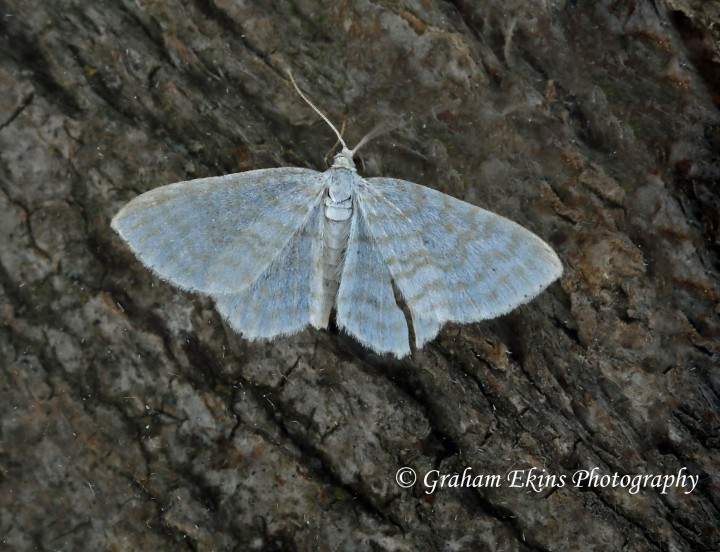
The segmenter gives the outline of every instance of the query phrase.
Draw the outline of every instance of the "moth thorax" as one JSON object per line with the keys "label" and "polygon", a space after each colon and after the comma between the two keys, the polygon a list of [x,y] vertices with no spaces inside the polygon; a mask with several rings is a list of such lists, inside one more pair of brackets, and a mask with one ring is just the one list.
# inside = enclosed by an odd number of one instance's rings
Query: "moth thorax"
{"label": "moth thorax", "polygon": [[340,202],[336,202],[329,196],[327,196],[324,201],[325,207],[325,216],[332,221],[345,221],[349,220],[352,214],[352,202],[350,198]]}
{"label": "moth thorax", "polygon": [[336,221],[344,221],[349,220],[352,214],[353,180],[358,177],[355,172],[342,169],[328,170],[327,192],[324,199],[325,209],[325,214],[328,219]]}

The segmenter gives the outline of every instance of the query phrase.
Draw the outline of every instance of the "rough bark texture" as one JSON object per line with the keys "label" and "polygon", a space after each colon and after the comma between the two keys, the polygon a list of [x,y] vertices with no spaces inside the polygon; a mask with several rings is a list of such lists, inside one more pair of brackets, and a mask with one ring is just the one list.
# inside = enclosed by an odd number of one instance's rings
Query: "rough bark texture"
{"label": "rough bark texture", "polygon": [[[720,546],[719,399],[720,105],[719,3],[688,0],[601,2],[362,0],[355,1],[117,0],[112,2],[3,0],[0,4],[0,409],[0,543],[14,550],[579,550],[710,550]],[[392,176],[424,184],[517,220],[552,244],[565,264],[565,276],[533,302],[498,320],[445,328],[437,339],[402,362],[374,355],[340,332],[311,331],[266,343],[249,343],[228,329],[207,298],[179,291],[144,269],[108,225],[115,212],[137,194],[170,182],[265,167],[296,165],[321,169],[335,138],[289,87],[286,67],[334,122],[345,121],[350,145],[381,121],[399,126],[364,149],[364,174]],[[504,476],[529,467],[569,479],[563,488],[512,488],[506,478],[498,488],[399,488],[394,475],[404,465],[414,468],[421,480],[428,471]],[[605,474],[675,474],[682,468],[701,478],[694,491],[573,486],[573,473],[595,467]]]}

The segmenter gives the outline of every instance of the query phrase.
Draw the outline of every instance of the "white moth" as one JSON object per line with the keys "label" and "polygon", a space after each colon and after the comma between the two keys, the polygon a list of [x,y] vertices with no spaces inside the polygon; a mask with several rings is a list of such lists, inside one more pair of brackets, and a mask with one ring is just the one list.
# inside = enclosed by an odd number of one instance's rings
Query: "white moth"
{"label": "white moth", "polygon": [[335,131],[343,147],[325,173],[303,168],[264,169],[176,183],[151,190],[126,204],[112,220],[112,225],[140,260],[162,278],[181,288],[213,296],[219,311],[232,328],[248,339],[271,338],[296,333],[308,326],[327,328],[334,307],[337,325],[373,351],[402,357],[410,354],[408,320],[396,300],[393,283],[408,309],[418,350],[449,321],[465,323],[497,317],[532,299],[562,274],[562,266],[554,250],[534,234],[514,222],[424,186],[392,178],[360,178],[352,158],[365,139],[351,151],[330,121],[298,90],[300,94]]}

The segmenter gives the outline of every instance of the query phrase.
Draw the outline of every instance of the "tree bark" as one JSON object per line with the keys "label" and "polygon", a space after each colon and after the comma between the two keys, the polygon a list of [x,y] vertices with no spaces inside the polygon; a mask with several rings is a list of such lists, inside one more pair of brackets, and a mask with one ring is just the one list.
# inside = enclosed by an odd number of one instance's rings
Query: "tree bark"
{"label": "tree bark", "polygon": [[[718,3],[693,0],[646,2],[387,2],[383,0],[244,2],[226,0],[70,2],[0,1],[0,389],[0,542],[15,550],[482,550],[710,550],[720,546],[719,430],[720,378],[720,197],[720,35]],[[145,269],[108,225],[121,206],[142,192],[173,182],[264,167],[303,166],[322,170],[336,138],[288,85],[287,68],[331,121],[345,125],[349,146],[380,122],[395,128],[362,149],[362,175],[398,177],[434,188],[517,221],[548,241],[563,259],[564,276],[534,301],[495,321],[446,326],[436,339],[403,361],[375,355],[338,330],[312,330],[267,342],[248,342],[228,328],[207,297],[180,291]],[[595,469],[598,476],[691,475],[699,482],[639,489],[602,479],[578,484],[578,474]],[[405,489],[395,481],[402,467],[413,468],[419,481]]]}

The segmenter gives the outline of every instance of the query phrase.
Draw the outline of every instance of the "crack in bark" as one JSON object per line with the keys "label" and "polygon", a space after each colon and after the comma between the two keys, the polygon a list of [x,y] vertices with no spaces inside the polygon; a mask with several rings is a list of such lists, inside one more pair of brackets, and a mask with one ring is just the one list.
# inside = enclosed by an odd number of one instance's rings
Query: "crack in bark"
{"label": "crack in bark", "polygon": [[20,104],[6,120],[0,123],[0,132],[7,127],[12,124],[14,120],[22,114],[30,105],[34,99],[35,95],[32,91],[20,100]]}

